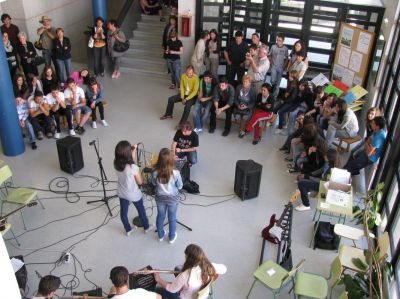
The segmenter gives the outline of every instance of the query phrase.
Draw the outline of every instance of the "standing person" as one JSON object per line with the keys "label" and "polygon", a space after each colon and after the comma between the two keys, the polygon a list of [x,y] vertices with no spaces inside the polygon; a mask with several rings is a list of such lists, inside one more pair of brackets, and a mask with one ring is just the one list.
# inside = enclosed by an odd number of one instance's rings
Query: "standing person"
{"label": "standing person", "polygon": [[206,46],[206,56],[205,60],[206,66],[206,70],[211,71],[212,74],[215,79],[219,78],[218,77],[219,57],[219,55],[221,47],[221,41],[218,36],[216,29],[212,29],[210,32],[210,37],[207,41]]}
{"label": "standing person", "polygon": [[17,68],[18,70],[18,65],[17,52],[15,46],[16,44],[13,45],[9,39],[8,33],[5,32],[2,34],[2,38],[7,58],[8,65],[10,72],[11,79],[14,78]]}
{"label": "standing person", "polygon": [[56,28],[52,26],[51,21],[52,21],[49,17],[45,16],[42,16],[41,20],[38,22],[42,24],[42,26],[37,29],[37,33],[40,37],[39,40],[41,41],[43,49],[42,50],[42,55],[45,60],[45,65],[50,66],[51,66],[51,62],[53,59],[53,63],[55,67],[57,74],[59,73],[57,62],[53,56],[52,54],[54,46],[53,40],[57,37],[56,30]]}
{"label": "standing person", "polygon": [[213,97],[213,105],[211,108],[209,133],[214,133],[216,126],[216,116],[222,114],[220,113],[225,112],[225,124],[223,134],[221,135],[225,137],[229,135],[231,127],[233,106],[235,97],[235,90],[233,86],[228,83],[228,79],[226,77],[222,77],[218,85],[214,88]]}
{"label": "standing person", "polygon": [[167,43],[170,38],[170,35],[172,31],[178,32],[177,23],[178,25],[177,17],[172,15],[171,15],[168,22],[164,28],[162,37],[162,41],[163,57],[166,61],[166,66],[169,73],[171,72],[169,68],[167,60],[168,56],[167,52],[166,54],[167,47]]}
{"label": "standing person", "polygon": [[276,39],[276,43],[271,48],[269,54],[271,65],[271,82],[273,89],[272,94],[275,100],[278,97],[281,80],[283,75],[283,72],[286,67],[288,60],[288,48],[283,44],[285,38],[283,34],[279,33]]}
{"label": "standing person", "polygon": [[269,48],[268,45],[265,44],[261,42],[259,34],[255,32],[255,33],[252,34],[251,40],[251,44],[255,44],[257,47],[258,50],[261,47],[265,47],[266,49],[267,54],[269,52]]}
{"label": "standing person", "polygon": [[90,78],[89,80],[89,84],[88,88],[86,92],[87,106],[91,108],[92,112],[91,117],[92,115],[92,128],[96,129],[97,127],[96,120],[97,122],[96,107],[97,107],[99,111],[101,121],[103,125],[107,128],[108,124],[105,119],[104,115],[103,96],[103,86],[94,78]]}
{"label": "standing person", "polygon": [[182,42],[178,39],[176,31],[171,31],[169,38],[166,44],[165,54],[166,56],[168,69],[171,75],[171,82],[170,89],[174,89],[180,87],[181,71],[182,73],[181,67],[181,63],[180,56],[183,55],[183,47]]}
{"label": "standing person", "polygon": [[120,201],[120,217],[126,232],[129,237],[136,228],[135,225],[132,229],[128,219],[128,212],[130,203],[133,203],[138,213],[140,220],[143,225],[144,231],[146,233],[150,231],[154,228],[154,225],[149,225],[142,199],[143,196],[139,186],[143,184],[143,180],[139,168],[134,161],[136,154],[137,147],[134,144],[133,146],[127,141],[120,141],[117,145],[115,149],[114,167],[116,171],[118,179],[117,194]]}
{"label": "standing person", "polygon": [[268,52],[266,47],[262,46],[258,48],[255,44],[251,45],[249,51],[249,55],[246,55],[246,63],[245,63],[248,68],[247,74],[251,77],[252,83],[251,83],[254,90],[257,94],[261,91],[261,87],[264,83],[266,76],[270,66],[269,60],[267,56]]}
{"label": "standing person", "polygon": [[204,126],[207,122],[210,114],[210,110],[212,106],[213,102],[213,95],[214,89],[217,85],[217,83],[210,71],[206,71],[204,74],[203,79],[201,79],[200,84],[199,95],[194,108],[193,113],[194,132],[198,133],[202,132]]}
{"label": "standing person", "polygon": [[30,41],[27,41],[27,37],[25,32],[19,32],[18,36],[19,42],[17,46],[17,52],[21,60],[22,67],[26,78],[29,73],[35,74],[34,75],[38,76],[38,71],[37,67],[34,63],[34,59],[37,55],[36,49]]}
{"label": "standing person", "polygon": [[160,151],[154,172],[152,174],[152,183],[155,187],[155,198],[158,212],[157,217],[156,224],[159,241],[162,242],[166,234],[165,230],[163,226],[166,215],[168,212],[169,234],[169,243],[172,244],[176,241],[177,236],[176,229],[176,217],[180,196],[179,191],[183,186],[182,179],[179,171],[174,169],[174,165],[175,163],[173,153],[167,148],[160,149]]}
{"label": "standing person", "polygon": [[160,117],[161,121],[172,117],[175,103],[180,102],[185,106],[181,119],[179,123],[182,123],[188,119],[190,112],[191,106],[195,104],[197,97],[199,86],[199,80],[198,76],[194,72],[194,68],[190,65],[186,68],[186,72],[181,76],[180,87],[180,93],[176,95],[169,97],[167,106],[164,115]]}
{"label": "standing person", "polygon": [[204,30],[201,34],[200,38],[196,44],[191,60],[191,62],[194,68],[194,72],[199,76],[200,76],[204,73],[205,69],[205,57],[206,43],[208,40],[210,35],[208,30]]}
{"label": "standing person", "polygon": [[104,23],[104,19],[98,16],[95,20],[95,27],[93,28],[92,37],[94,41],[93,45],[94,63],[94,72],[95,76],[101,75],[99,76],[104,77],[104,63],[106,52],[106,39]]}
{"label": "standing person", "polygon": [[60,287],[61,283],[61,282],[60,278],[52,275],[47,275],[43,277],[40,280],[37,293],[32,299],[36,299],[51,298],[55,295],[56,290]]}
{"label": "standing person", "polygon": [[227,63],[226,75],[230,84],[235,86],[234,81],[236,75],[238,82],[242,82],[242,78],[245,73],[245,65],[244,65],[246,57],[246,53],[248,53],[248,48],[247,44],[243,40],[243,32],[238,30],[235,34],[235,40],[229,43],[224,51],[224,58],[226,59]]}
{"label": "standing person", "polygon": [[109,56],[111,57],[113,68],[112,78],[118,78],[120,77],[120,73],[119,71],[122,53],[114,51],[113,47],[116,42],[124,43],[126,40],[125,34],[120,29],[118,24],[117,21],[112,19],[108,21],[108,34],[107,43]]}
{"label": "standing person", "polygon": [[[54,47],[53,45],[54,51],[54,56],[57,62],[59,72],[58,73],[60,80],[63,84],[67,78],[69,78],[71,71],[71,44],[69,38],[65,37],[63,28],[57,28],[56,31],[57,38],[53,39]],[[64,69],[66,74],[66,78],[64,75]]]}
{"label": "standing person", "polygon": [[294,45],[290,54],[290,60],[288,64],[288,71],[290,70],[292,65],[293,65],[297,58],[297,54],[301,52],[302,52],[305,54],[303,60],[307,67],[308,67],[308,61],[306,48],[304,42],[301,40],[297,40]]}
{"label": "standing person", "polygon": [[191,166],[197,163],[197,148],[199,145],[199,141],[197,133],[192,130],[192,125],[186,121],[180,125],[180,127],[175,134],[171,147],[171,151],[175,158],[181,159],[186,157],[190,167]]}
{"label": "standing person", "polygon": [[18,42],[18,33],[20,32],[18,26],[15,25],[11,23],[11,18],[9,14],[6,13],[1,15],[1,20],[3,24],[0,28],[2,33],[7,33],[10,40],[13,46],[16,46]]}
{"label": "standing person", "polygon": [[180,274],[170,283],[162,279],[161,278],[159,273],[155,273],[154,276],[156,281],[161,288],[157,291],[165,298],[170,299],[191,299],[196,298],[197,293],[211,282],[216,280],[218,276],[226,273],[227,269],[225,265],[219,264],[211,263],[204,252],[201,247],[195,244],[189,244],[185,250],[185,261]]}

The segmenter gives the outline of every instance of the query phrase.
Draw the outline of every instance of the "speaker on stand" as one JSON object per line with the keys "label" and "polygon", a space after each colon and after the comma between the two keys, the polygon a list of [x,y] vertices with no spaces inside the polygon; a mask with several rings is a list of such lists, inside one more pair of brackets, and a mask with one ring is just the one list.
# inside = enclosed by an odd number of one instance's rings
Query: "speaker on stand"
{"label": "speaker on stand", "polygon": [[237,195],[243,200],[254,198],[258,196],[259,192],[262,170],[262,165],[257,163],[252,160],[238,160],[236,164],[235,178],[234,185],[234,190]]}
{"label": "speaker on stand", "polygon": [[81,139],[78,137],[67,136],[67,137],[57,140],[56,145],[57,143],[57,149],[59,158],[60,168],[64,171],[68,173],[73,174],[83,168],[84,164],[81,143]]}

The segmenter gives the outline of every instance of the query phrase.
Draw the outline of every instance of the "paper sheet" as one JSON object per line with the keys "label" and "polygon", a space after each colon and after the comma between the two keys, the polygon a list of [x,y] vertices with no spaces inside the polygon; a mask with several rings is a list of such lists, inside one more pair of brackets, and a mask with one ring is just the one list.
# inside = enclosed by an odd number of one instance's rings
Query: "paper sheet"
{"label": "paper sheet", "polygon": [[311,81],[315,86],[322,86],[326,84],[329,84],[329,80],[328,79],[324,74],[320,73],[320,74],[313,78]]}
{"label": "paper sheet", "polygon": [[335,205],[343,206],[343,207],[347,206],[348,202],[348,194],[347,194],[344,192],[333,190],[328,190],[326,199],[326,203],[332,204]]}
{"label": "paper sheet", "polygon": [[354,30],[350,28],[346,27],[343,27],[341,39],[341,44],[348,47],[351,47],[352,40],[354,32]]}
{"label": "paper sheet", "polygon": [[320,206],[321,208],[325,209],[329,209],[330,205],[330,204],[322,202],[321,201]]}
{"label": "paper sheet", "polygon": [[351,51],[350,49],[345,47],[341,47],[340,50],[338,59],[338,63],[343,66],[346,67],[348,67]]}
{"label": "paper sheet", "polygon": [[364,54],[368,54],[368,51],[370,46],[371,38],[371,34],[364,32],[360,32],[357,45],[357,51],[358,51]]}
{"label": "paper sheet", "polygon": [[333,69],[332,76],[332,80],[338,80],[342,82],[346,85],[350,87],[353,85],[353,79],[355,74],[354,72],[343,67],[338,64],[334,64]]}
{"label": "paper sheet", "polygon": [[337,168],[333,168],[331,172],[331,174],[330,181],[331,181],[342,184],[349,184],[351,176],[351,173],[344,169]]}
{"label": "paper sheet", "polygon": [[360,71],[361,66],[363,58],[363,56],[362,54],[355,51],[352,51],[350,58],[349,64],[348,68],[357,73]]}
{"label": "paper sheet", "polygon": [[272,268],[268,270],[267,269],[267,274],[270,276],[272,276],[277,272]]}
{"label": "paper sheet", "polygon": [[19,269],[21,269],[24,264],[25,263],[20,260],[15,258],[13,258],[10,260],[13,268],[15,274]]}

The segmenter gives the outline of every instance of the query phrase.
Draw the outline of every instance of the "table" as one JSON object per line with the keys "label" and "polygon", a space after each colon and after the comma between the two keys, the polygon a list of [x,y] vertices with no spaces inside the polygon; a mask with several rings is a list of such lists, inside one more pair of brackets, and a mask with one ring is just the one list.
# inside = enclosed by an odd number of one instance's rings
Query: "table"
{"label": "table", "polygon": [[317,207],[315,213],[313,217],[313,221],[315,221],[316,216],[318,212],[317,220],[311,241],[310,242],[309,247],[311,248],[314,241],[317,229],[322,215],[331,217],[338,218],[338,224],[343,218],[343,225],[345,222],[347,216],[352,217],[353,213],[353,197],[352,188],[348,197],[348,201],[346,206],[342,206],[333,204],[326,203],[325,198],[328,191],[325,186],[326,181],[320,181],[319,191],[317,198]]}

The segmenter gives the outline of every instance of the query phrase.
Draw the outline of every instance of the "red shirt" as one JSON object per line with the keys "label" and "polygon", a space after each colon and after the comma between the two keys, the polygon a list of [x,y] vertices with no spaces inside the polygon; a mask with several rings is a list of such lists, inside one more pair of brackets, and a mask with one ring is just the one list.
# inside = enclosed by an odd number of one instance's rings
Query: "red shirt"
{"label": "red shirt", "polygon": [[9,28],[8,26],[8,28],[4,25],[1,26],[1,30],[2,34],[5,33],[7,33],[9,37],[9,39],[14,47],[18,44],[18,38],[17,36],[19,32],[20,32],[18,27],[16,25],[12,24],[11,23]]}

